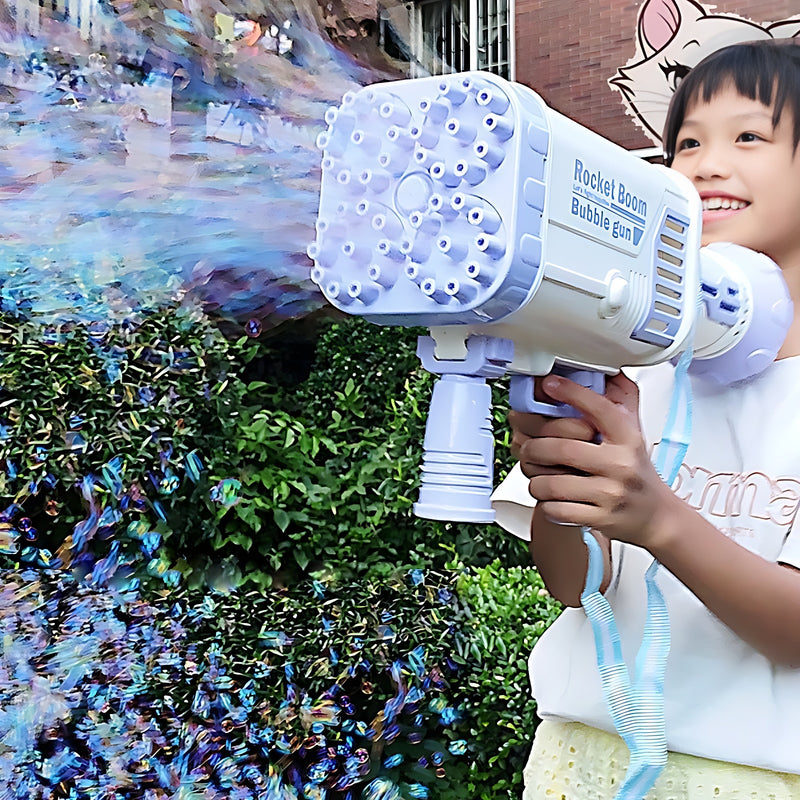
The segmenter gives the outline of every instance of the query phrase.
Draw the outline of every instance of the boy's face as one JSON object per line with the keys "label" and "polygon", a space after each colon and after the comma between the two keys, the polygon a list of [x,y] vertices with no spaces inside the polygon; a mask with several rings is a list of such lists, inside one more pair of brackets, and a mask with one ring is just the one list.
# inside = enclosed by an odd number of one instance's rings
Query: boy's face
{"label": "boy's face", "polygon": [[707,103],[697,102],[689,106],[676,140],[676,152],[672,167],[692,180],[703,201],[702,245],[724,241],[741,245],[767,254],[782,267],[800,263],[800,158],[795,158],[791,112],[785,109],[777,126],[773,128],[771,108],[741,95],[733,87],[724,88]]}

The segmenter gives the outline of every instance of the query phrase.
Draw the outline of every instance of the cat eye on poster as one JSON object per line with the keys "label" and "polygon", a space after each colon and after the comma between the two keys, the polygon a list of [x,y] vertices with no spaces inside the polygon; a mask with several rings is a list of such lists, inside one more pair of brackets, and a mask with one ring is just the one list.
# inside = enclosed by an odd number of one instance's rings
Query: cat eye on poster
{"label": "cat eye on poster", "polygon": [[687,0],[647,0],[639,12],[636,55],[609,80],[610,86],[621,92],[631,114],[655,142],[659,143],[670,99],[681,80],[695,64],[720,47],[741,42],[768,39],[792,38],[800,35],[800,18],[761,24],[730,13],[715,12],[714,7]]}

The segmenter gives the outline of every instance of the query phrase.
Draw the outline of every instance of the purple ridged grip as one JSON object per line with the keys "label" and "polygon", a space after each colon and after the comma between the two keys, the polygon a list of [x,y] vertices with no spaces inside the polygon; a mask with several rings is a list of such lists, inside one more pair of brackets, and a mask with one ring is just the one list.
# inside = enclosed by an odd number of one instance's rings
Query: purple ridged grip
{"label": "purple ridged grip", "polygon": [[494,521],[495,516],[490,499],[493,487],[493,470],[494,448],[491,419],[491,391],[484,378],[459,375],[444,375],[434,386],[424,441],[425,450],[422,468],[422,482],[418,501],[413,508],[416,516],[429,519],[486,523]]}

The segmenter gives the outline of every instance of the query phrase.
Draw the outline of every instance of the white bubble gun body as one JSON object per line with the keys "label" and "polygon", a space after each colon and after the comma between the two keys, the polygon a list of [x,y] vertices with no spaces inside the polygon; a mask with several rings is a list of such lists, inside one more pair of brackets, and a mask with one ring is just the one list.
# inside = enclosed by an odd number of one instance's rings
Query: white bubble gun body
{"label": "white bubble gun body", "polygon": [[376,84],[344,96],[342,104],[326,113],[328,128],[317,140],[323,152],[317,237],[307,250],[315,263],[311,275],[333,306],[382,325],[428,326],[432,336],[421,338],[418,352],[426,369],[443,376],[435,386],[427,427],[421,491],[414,513],[422,517],[460,521],[492,522],[493,444],[488,378],[511,375],[511,406],[517,409],[556,415],[570,412],[534,401],[532,379],[556,369],[602,392],[605,377],[626,366],[655,364],[675,358],[693,342],[693,369],[725,383],[750,377],[773,361],[791,321],[791,302],[778,268],[767,257],[730,244],[700,248],[702,209],[698,194],[685,176],[650,164],[549,108],[534,91],[487,73],[460,74]]}

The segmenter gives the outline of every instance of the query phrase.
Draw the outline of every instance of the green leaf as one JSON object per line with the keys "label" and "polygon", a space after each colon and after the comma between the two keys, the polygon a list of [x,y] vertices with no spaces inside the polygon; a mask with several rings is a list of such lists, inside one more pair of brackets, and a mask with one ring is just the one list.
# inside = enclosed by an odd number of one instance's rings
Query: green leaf
{"label": "green leaf", "polygon": [[279,508],[275,508],[273,511],[273,516],[276,524],[281,531],[285,532],[289,526],[291,519],[290,515],[283,509]]}

